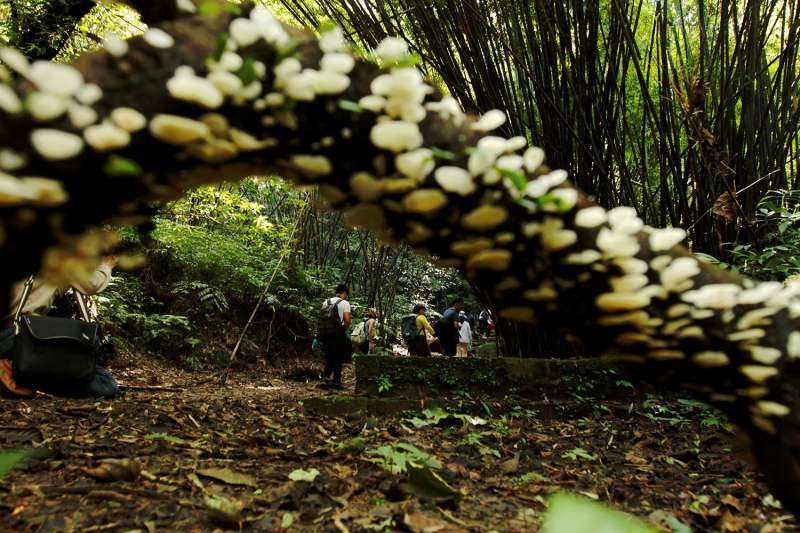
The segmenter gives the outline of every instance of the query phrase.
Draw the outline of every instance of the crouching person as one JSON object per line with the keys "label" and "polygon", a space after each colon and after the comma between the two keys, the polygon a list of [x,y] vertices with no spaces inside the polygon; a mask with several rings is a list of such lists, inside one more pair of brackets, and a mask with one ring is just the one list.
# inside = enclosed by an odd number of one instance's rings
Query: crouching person
{"label": "crouching person", "polygon": [[[36,390],[60,396],[73,397],[114,397],[118,391],[118,384],[108,371],[92,363],[92,357],[84,358],[84,377],[79,381],[60,381],[54,368],[54,375],[45,381],[29,382],[19,371],[19,361],[16,365],[11,357],[15,350],[15,342],[22,342],[17,336],[26,316],[47,316],[56,297],[69,289],[48,284],[41,280],[32,278],[26,282],[20,282],[15,286],[12,298],[12,311],[7,315],[3,328],[0,332],[0,394],[4,397],[32,397]],[[100,293],[106,288],[111,280],[113,268],[116,264],[116,257],[108,257],[86,278],[73,283],[72,287],[76,292],[83,311],[87,310],[82,295],[88,296]],[[96,325],[88,322],[73,325],[74,331],[81,330],[80,336],[86,343],[86,350],[89,354],[93,348],[90,344],[95,340],[91,338],[91,333],[96,331]],[[59,357],[59,344],[53,343],[42,352],[55,359]],[[84,320],[89,317],[86,313]],[[57,325],[53,327],[65,327]]]}

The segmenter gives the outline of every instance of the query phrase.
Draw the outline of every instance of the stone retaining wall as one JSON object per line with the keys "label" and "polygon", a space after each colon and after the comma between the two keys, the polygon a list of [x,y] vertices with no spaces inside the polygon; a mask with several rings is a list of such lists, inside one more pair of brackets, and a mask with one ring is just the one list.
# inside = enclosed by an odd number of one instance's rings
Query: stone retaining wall
{"label": "stone retaining wall", "polygon": [[539,397],[608,396],[624,387],[624,375],[618,366],[601,359],[557,359],[410,357],[360,355],[354,358],[357,393],[373,396],[416,398],[427,398],[463,392],[496,395],[516,394]]}

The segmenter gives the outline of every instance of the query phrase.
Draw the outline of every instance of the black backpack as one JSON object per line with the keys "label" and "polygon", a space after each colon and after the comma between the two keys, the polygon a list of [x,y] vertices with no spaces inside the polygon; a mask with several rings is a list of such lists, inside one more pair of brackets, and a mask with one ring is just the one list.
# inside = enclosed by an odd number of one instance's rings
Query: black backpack
{"label": "black backpack", "polygon": [[451,324],[447,324],[444,319],[444,316],[441,316],[436,322],[433,326],[434,331],[437,338],[444,341],[451,339],[454,335],[454,329]]}
{"label": "black backpack", "polygon": [[317,336],[323,337],[337,334],[344,330],[338,311],[338,305],[342,300],[339,298],[329,298],[323,302],[318,316],[317,327]]}
{"label": "black backpack", "polygon": [[416,326],[416,321],[417,315],[411,315],[403,317],[401,321],[401,333],[403,338],[407,343],[415,340],[421,336]]}

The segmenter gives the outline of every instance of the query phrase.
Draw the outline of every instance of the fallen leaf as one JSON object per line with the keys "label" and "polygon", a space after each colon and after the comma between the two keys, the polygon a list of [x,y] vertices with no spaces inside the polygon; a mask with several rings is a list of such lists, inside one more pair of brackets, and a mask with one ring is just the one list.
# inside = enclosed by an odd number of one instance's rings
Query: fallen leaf
{"label": "fallen leaf", "polygon": [[500,464],[500,469],[502,473],[508,474],[516,472],[518,470],[519,466],[520,453],[518,451],[510,460],[505,461]]}
{"label": "fallen leaf", "polygon": [[281,522],[281,526],[283,529],[287,529],[293,525],[295,518],[295,517],[294,513],[288,513],[288,512],[283,514]]}
{"label": "fallen leaf", "polygon": [[356,471],[355,469],[347,465],[339,464],[335,464],[330,468],[341,478],[349,478],[355,475]]}
{"label": "fallen leaf", "polygon": [[467,531],[446,521],[431,517],[422,513],[406,513],[404,516],[404,524],[414,533],[455,533]]}
{"label": "fallen leaf", "polygon": [[247,474],[236,472],[227,468],[208,468],[206,469],[198,470],[197,475],[218,480],[230,485],[242,485],[252,487],[257,487],[256,479]]}
{"label": "fallen leaf", "polygon": [[211,519],[223,525],[232,526],[238,526],[241,520],[241,513],[244,508],[244,503],[240,501],[231,499],[221,496],[206,496],[204,500],[205,505]]}
{"label": "fallen leaf", "polygon": [[288,476],[289,479],[293,481],[302,481],[313,482],[320,473],[316,468],[312,468],[308,470],[299,469],[292,471]]}
{"label": "fallen leaf", "polygon": [[741,502],[735,497],[729,494],[723,496],[720,501],[722,503],[734,508],[739,512],[742,512],[743,507]]}
{"label": "fallen leaf", "polygon": [[692,533],[692,529],[683,523],[670,513],[662,510],[658,510],[648,514],[648,520],[653,523],[661,527],[665,530],[674,533]]}
{"label": "fallen leaf", "polygon": [[733,532],[746,530],[747,521],[743,518],[734,516],[731,512],[726,510],[721,517],[717,524],[717,528],[723,531],[729,531]]}
{"label": "fallen leaf", "polygon": [[734,199],[730,192],[725,192],[716,199],[712,208],[713,214],[721,218],[723,218],[729,221],[734,221],[737,217],[737,212]]}
{"label": "fallen leaf", "polygon": [[101,481],[134,481],[140,476],[141,468],[137,461],[130,459],[104,459],[96,468],[85,468],[84,472],[90,476]]}
{"label": "fallen leaf", "polygon": [[420,496],[436,498],[449,498],[459,493],[454,489],[429,467],[425,466],[417,466],[410,462],[407,466],[407,473],[409,482],[408,487],[411,491]]}

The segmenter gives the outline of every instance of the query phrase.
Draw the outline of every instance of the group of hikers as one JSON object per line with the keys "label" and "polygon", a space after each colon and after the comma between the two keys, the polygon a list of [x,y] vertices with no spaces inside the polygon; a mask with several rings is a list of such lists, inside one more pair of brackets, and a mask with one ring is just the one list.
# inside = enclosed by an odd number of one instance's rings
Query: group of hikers
{"label": "group of hikers", "polygon": [[452,356],[467,357],[472,350],[474,317],[464,309],[464,304],[461,298],[454,300],[441,316],[432,326],[427,317],[427,306],[423,304],[416,304],[411,315],[403,318],[401,325],[402,336],[408,348],[409,355],[427,357],[431,356],[431,345],[437,341],[443,355]]}
{"label": "group of hikers", "polygon": [[[335,288],[335,296],[324,299],[320,310],[314,342],[320,345],[325,358],[325,367],[321,376],[330,387],[338,388],[342,386],[342,369],[344,364],[350,361],[354,350],[366,354],[375,353],[378,323],[376,310],[370,307],[365,311],[363,321],[359,322],[350,334],[350,328],[353,323],[348,285],[340,284]],[[463,299],[455,298],[445,312],[432,323],[427,318],[427,305],[419,303],[414,306],[411,314],[401,320],[401,333],[410,356],[431,357],[433,345],[445,356],[467,357],[472,351],[475,322],[474,316],[465,309]],[[490,310],[483,309],[478,317],[479,336],[488,336],[494,329],[494,321]]]}
{"label": "group of hikers", "polygon": [[[117,258],[110,256],[104,259],[94,271],[67,287],[58,287],[32,277],[17,284],[14,291],[11,308],[5,313],[0,330],[0,394],[4,397],[32,397],[36,390],[70,397],[114,397],[118,390],[118,384],[107,370],[96,364],[100,338],[99,326],[88,316],[86,296],[97,294],[108,287]],[[375,353],[378,333],[377,311],[372,308],[366,309],[361,320],[354,326],[348,286],[340,283],[335,289],[335,295],[322,302],[315,340],[321,347],[325,357],[325,366],[322,377],[333,387],[341,387],[343,365],[351,360],[354,349],[366,354]],[[465,309],[462,298],[458,298],[432,323],[428,320],[426,304],[415,304],[412,313],[402,319],[401,330],[409,355],[429,357],[435,351],[447,356],[468,356],[472,350],[475,317]],[[82,318],[48,317],[56,299],[72,293],[82,313]],[[494,328],[490,311],[482,310],[478,318],[478,334],[486,336]]]}

